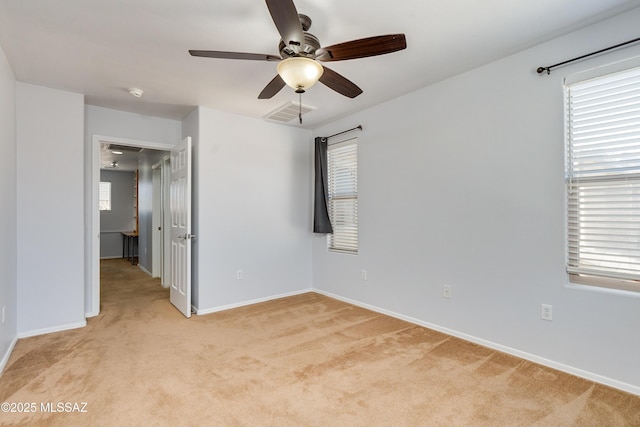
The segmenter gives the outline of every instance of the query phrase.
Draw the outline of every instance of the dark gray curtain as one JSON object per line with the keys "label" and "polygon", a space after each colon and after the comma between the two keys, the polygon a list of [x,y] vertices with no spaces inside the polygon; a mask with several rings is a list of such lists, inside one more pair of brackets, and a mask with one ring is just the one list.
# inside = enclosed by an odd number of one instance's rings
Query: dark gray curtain
{"label": "dark gray curtain", "polygon": [[327,205],[328,197],[327,156],[327,138],[319,137],[315,137],[315,177],[314,212],[314,223],[313,232],[326,234],[333,232],[329,217]]}

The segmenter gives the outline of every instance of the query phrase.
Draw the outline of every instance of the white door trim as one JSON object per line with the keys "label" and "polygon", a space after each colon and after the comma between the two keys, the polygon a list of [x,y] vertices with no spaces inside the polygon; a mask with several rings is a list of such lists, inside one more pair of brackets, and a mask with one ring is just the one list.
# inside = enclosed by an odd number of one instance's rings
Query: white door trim
{"label": "white door trim", "polygon": [[165,288],[170,286],[170,224],[170,193],[169,195],[171,177],[170,168],[170,156],[168,155],[162,159],[163,167],[163,172],[162,177],[163,183],[163,222],[162,226],[163,230],[163,242],[165,242],[163,246],[163,259],[162,284]]}
{"label": "white door trim", "polygon": [[162,194],[163,190],[162,181],[163,170],[161,161],[152,166],[152,235],[151,233],[152,259],[151,267],[152,277],[159,277],[162,283],[162,256],[163,250],[162,233]]}
{"label": "white door trim", "polygon": [[88,233],[91,241],[89,255],[85,259],[85,267],[91,280],[85,286],[85,293],[91,296],[89,305],[85,300],[85,312],[86,317],[90,317],[97,316],[100,311],[100,266],[99,261],[100,243],[99,239],[100,233],[100,215],[98,207],[99,186],[100,174],[100,143],[113,143],[119,145],[131,146],[157,150],[170,151],[179,141],[174,144],[115,137],[102,135],[92,135],[91,152],[91,179],[90,198],[91,202],[87,208],[91,216]]}

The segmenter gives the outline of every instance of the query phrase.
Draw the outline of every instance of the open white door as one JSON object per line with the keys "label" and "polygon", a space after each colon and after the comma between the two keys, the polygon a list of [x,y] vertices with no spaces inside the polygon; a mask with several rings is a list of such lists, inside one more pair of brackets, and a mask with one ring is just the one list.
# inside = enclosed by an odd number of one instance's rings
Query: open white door
{"label": "open white door", "polygon": [[173,305],[188,318],[191,314],[191,239],[196,236],[191,235],[191,138],[187,137],[179,144],[171,150],[170,163],[171,174],[170,189],[170,243],[171,247],[170,254],[170,300]]}

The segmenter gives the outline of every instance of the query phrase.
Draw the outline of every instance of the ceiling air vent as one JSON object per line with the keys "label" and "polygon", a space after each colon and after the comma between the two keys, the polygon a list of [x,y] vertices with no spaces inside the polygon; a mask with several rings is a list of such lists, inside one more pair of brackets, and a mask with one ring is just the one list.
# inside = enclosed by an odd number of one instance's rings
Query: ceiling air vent
{"label": "ceiling air vent", "polygon": [[113,151],[113,150],[117,151],[130,152],[141,152],[143,149],[139,147],[127,146],[115,144],[108,144],[106,148],[108,150]]}
{"label": "ceiling air vent", "polygon": [[295,103],[290,101],[273,111],[262,117],[267,120],[284,123],[288,122],[295,118],[299,117],[300,111],[304,115],[309,112],[317,109],[316,107]]}

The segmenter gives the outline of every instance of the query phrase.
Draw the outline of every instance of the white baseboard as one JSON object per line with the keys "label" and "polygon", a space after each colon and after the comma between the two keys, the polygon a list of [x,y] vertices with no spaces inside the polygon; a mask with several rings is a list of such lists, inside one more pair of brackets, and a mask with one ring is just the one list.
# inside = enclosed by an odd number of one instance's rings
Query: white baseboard
{"label": "white baseboard", "polygon": [[199,309],[195,307],[192,307],[196,315],[204,315],[226,310],[237,308],[254,304],[273,300],[307,293],[315,291],[309,287],[308,289],[300,290],[256,299],[247,301],[244,301],[227,305],[210,308],[203,309]]}
{"label": "white baseboard", "polygon": [[17,343],[18,339],[17,335],[11,342],[7,350],[0,361],[0,374],[2,373],[8,362],[16,343]]}
{"label": "white baseboard", "polygon": [[120,255],[116,255],[118,256],[102,256],[101,255],[100,260],[115,259],[122,259],[124,258]]}
{"label": "white baseboard", "polygon": [[331,293],[317,289],[313,289],[312,291],[350,304],[364,308],[402,320],[437,331],[505,353],[563,372],[640,396],[640,387],[567,365],[532,354],[457,331],[444,327],[407,316]]}
{"label": "white baseboard", "polygon": [[86,320],[75,323],[71,323],[57,326],[53,327],[29,331],[21,332],[18,333],[18,338],[25,338],[57,332],[65,331],[67,330],[81,328],[86,326]]}
{"label": "white baseboard", "polygon": [[138,268],[146,274],[151,277],[153,277],[152,273],[147,270],[146,268],[139,264],[138,263]]}

